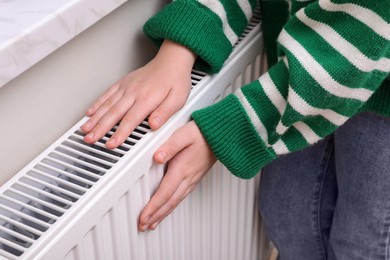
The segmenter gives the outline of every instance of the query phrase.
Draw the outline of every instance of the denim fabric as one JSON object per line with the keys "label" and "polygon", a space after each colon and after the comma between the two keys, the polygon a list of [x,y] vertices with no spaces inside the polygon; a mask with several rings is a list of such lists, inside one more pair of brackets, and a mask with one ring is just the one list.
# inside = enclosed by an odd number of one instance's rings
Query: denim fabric
{"label": "denim fabric", "polygon": [[382,117],[372,113],[365,112],[357,115],[349,120],[334,133],[316,144],[302,151],[283,156],[263,169],[260,185],[260,210],[268,235],[279,251],[279,260],[379,260],[390,259],[389,245],[390,215],[390,118]]}

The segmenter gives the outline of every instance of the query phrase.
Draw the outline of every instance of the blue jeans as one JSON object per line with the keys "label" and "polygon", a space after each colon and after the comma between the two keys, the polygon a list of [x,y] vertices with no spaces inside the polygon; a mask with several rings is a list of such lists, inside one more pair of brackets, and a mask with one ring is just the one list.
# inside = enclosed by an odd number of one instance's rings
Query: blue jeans
{"label": "blue jeans", "polygon": [[390,118],[383,117],[372,113],[364,112],[353,117],[338,129],[335,133],[314,145],[302,151],[283,156],[263,169],[260,186],[260,209],[264,224],[269,237],[278,249],[280,260],[379,260],[390,259],[390,139]]}

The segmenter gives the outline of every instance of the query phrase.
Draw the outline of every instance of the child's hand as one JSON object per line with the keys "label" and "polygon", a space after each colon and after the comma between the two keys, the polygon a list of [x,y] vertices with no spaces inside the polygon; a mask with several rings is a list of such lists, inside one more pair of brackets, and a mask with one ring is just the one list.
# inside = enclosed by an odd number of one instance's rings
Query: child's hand
{"label": "child's hand", "polygon": [[169,162],[167,171],[157,191],[143,210],[140,216],[138,227],[140,231],[145,231],[148,229],[155,229],[160,222],[173,211],[176,207],[195,187],[200,180],[209,170],[216,161],[216,158],[209,147],[196,124],[192,121],[175,131],[174,133],[167,142],[166,142],[155,152],[154,157],[155,162],[162,164]]}
{"label": "child's hand", "polygon": [[123,143],[135,128],[149,115],[149,125],[154,130],[158,129],[164,123],[185,104],[191,89],[191,70],[195,61],[196,56],[191,51],[184,47],[175,43],[165,40],[156,57],[143,67],[131,72],[111,87],[102,95],[97,100],[87,111],[86,115],[91,117],[80,129],[87,134],[84,139],[86,143],[94,143],[106,134],[117,122],[121,121],[119,127],[105,145],[109,148],[115,148]]}

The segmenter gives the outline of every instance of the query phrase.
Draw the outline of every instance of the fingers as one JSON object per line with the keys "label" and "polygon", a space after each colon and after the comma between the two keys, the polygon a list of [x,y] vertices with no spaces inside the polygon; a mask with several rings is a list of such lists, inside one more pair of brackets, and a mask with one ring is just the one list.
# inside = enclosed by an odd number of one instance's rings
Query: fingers
{"label": "fingers", "polygon": [[115,94],[104,103],[102,105],[94,114],[81,128],[82,131],[88,133],[84,139],[87,143],[94,143],[107,133],[126,113],[132,105],[134,101],[128,98],[124,98],[120,93]]}
{"label": "fingers", "polygon": [[169,59],[164,59],[165,55],[160,55],[144,66],[128,74],[111,87],[88,109],[86,113],[90,118],[85,124],[81,126],[81,130],[87,134],[84,139],[86,143],[93,143],[97,141],[102,137],[120,121],[121,122],[115,133],[106,143],[106,148],[115,148],[120,145],[143,120],[148,116],[151,129],[155,130],[159,128],[176,112],[183,106],[189,94],[191,85],[190,79],[191,63],[184,62],[188,66],[178,66],[182,57],[178,57],[179,63],[173,62]]}
{"label": "fingers", "polygon": [[112,86],[113,87],[108,88],[106,92],[96,100],[94,104],[87,109],[86,115],[90,117],[95,113],[97,109],[101,107],[106,101],[108,99],[114,94],[118,91],[119,85],[119,83],[117,83]]}
{"label": "fingers", "polygon": [[[112,149],[122,144],[131,133],[165,98],[165,94],[157,92],[149,95],[147,99],[143,97],[147,94],[136,94],[129,91],[121,91],[119,88],[115,94],[110,92],[111,96],[102,103],[98,109],[96,109],[91,117],[80,129],[87,134],[84,139],[86,143],[93,143],[97,141],[102,137],[120,121],[119,127],[118,127],[113,135],[106,143],[106,147]],[[103,101],[102,97],[99,102]]]}
{"label": "fingers", "polygon": [[165,163],[169,161],[167,172],[158,189],[140,215],[138,227],[140,231],[144,231],[148,229],[153,229],[167,216],[174,210],[177,206],[196,186],[201,179],[208,171],[215,162],[216,159],[194,122],[191,122],[180,128],[158,149],[154,155],[154,160],[158,163]]}
{"label": "fingers", "polygon": [[196,186],[197,185],[192,185],[188,187],[185,187],[186,189],[183,194],[182,190],[184,190],[179,188],[178,192],[175,193],[176,196],[173,196],[171,200],[170,200],[161,208],[154,214],[154,217],[150,218],[149,222],[153,224],[149,225],[147,224],[143,226],[144,230],[141,231],[145,231],[148,229],[152,230],[156,229],[159,224],[176,209],[185,198],[193,191]]}
{"label": "fingers", "polygon": [[142,101],[136,101],[131,108],[121,120],[119,125],[115,132],[110,139],[106,142],[106,146],[111,149],[115,148],[123,143],[132,132],[147,116],[153,108],[153,104],[150,105],[142,103]]}
{"label": "fingers", "polygon": [[143,211],[140,217],[139,226],[139,231],[145,231],[153,226],[153,224],[158,223],[173,211],[185,197],[188,193],[187,191],[190,185],[188,180],[183,180],[179,174],[171,172],[166,175],[160,185],[159,189],[153,196]]}
{"label": "fingers", "polygon": [[180,109],[183,107],[185,102],[187,98],[186,93],[175,93],[174,91],[170,91],[164,101],[150,114],[148,122],[152,130],[156,130],[160,128],[161,126],[167,122],[169,118],[173,115]]}
{"label": "fingers", "polygon": [[149,229],[155,228],[159,222],[169,214],[184,198],[188,193],[186,192],[192,184],[190,176],[186,176],[181,170],[184,161],[180,162],[180,157],[184,157],[185,161],[185,153],[182,152],[192,143],[186,138],[182,134],[181,128],[174,132],[174,133],[170,139],[159,148],[154,157],[158,163],[165,163],[177,154],[177,158],[169,164],[168,169],[158,189],[144,209],[140,217],[139,224],[139,230],[142,231]]}
{"label": "fingers", "polygon": [[99,121],[105,114],[108,111],[123,97],[123,93],[119,88],[119,84],[115,84],[106,91],[103,95],[99,97],[95,103],[87,110],[86,115],[90,117],[90,118],[85,124],[81,126],[81,130],[86,133],[89,133],[96,125]]}
{"label": "fingers", "polygon": [[191,135],[190,131],[192,130],[188,127],[188,123],[182,127],[176,130],[168,140],[158,148],[154,155],[154,159],[156,163],[162,164],[166,163],[179,153],[182,150],[186,147],[190,145],[191,145],[192,141],[191,138],[187,138],[187,135]]}
{"label": "fingers", "polygon": [[162,125],[175,113],[182,107],[187,97],[183,95],[179,100],[176,95],[170,92],[167,97],[158,93],[154,93],[154,95],[150,95],[148,99],[140,97],[134,101],[132,97],[128,97],[123,93],[118,91],[112,94],[94,113],[94,114],[81,128],[82,131],[88,133],[84,139],[87,143],[93,143],[97,141],[103,136],[120,120],[120,123],[114,134],[106,143],[106,147],[112,149],[122,144],[135,128],[153,111],[149,119],[152,130],[156,130]]}

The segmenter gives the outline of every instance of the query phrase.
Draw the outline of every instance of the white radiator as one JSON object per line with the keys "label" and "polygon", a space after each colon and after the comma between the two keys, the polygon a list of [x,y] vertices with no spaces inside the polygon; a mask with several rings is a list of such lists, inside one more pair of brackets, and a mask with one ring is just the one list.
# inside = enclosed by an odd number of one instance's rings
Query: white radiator
{"label": "white radiator", "polygon": [[84,135],[78,130],[85,118],[72,128],[9,181],[0,188],[0,259],[46,259],[87,260],[96,259],[109,260],[113,259],[156,260],[236,260],[267,259],[270,246],[262,229],[257,209],[257,197],[258,177],[248,181],[238,179],[228,172],[221,164],[217,163],[203,181],[156,230],[143,233],[137,232],[137,220],[141,210],[156,189],[163,175],[163,167],[152,163],[152,156],[157,147],[177,128],[189,120],[192,111],[211,104],[231,92],[236,88],[258,77],[261,69],[262,42],[258,18],[253,18],[244,35],[236,46],[233,53],[220,73],[210,76],[198,71],[192,72],[193,88],[187,104],[160,131],[152,132],[145,121],[138,127],[122,146],[113,150],[104,149],[104,143],[113,130],[97,143],[91,146],[82,141]]}

